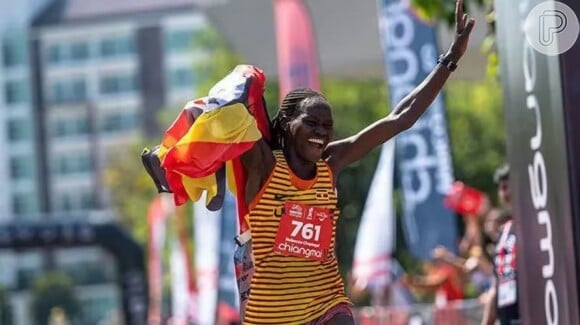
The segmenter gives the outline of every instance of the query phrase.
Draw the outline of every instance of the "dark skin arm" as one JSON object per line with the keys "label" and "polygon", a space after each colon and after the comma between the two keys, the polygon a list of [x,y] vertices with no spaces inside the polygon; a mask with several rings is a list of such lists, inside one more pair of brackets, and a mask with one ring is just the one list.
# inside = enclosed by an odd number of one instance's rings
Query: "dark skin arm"
{"label": "dark skin arm", "polygon": [[[389,115],[373,123],[355,135],[348,138],[330,143],[325,152],[325,156],[335,175],[349,165],[361,159],[376,147],[382,144],[413,125],[431,104],[439,93],[450,75],[450,71],[445,67],[437,65],[427,78],[402,100]],[[456,27],[455,38],[446,55],[446,57],[457,63],[466,51],[469,37],[474,25],[474,20],[468,18],[463,12],[463,0],[456,0]]]}
{"label": "dark skin arm", "polygon": [[[345,167],[361,159],[373,149],[387,141],[399,133],[411,127],[420,117],[434,100],[449,77],[450,71],[446,68],[438,65],[425,80],[401,101],[389,115],[373,123],[355,135],[348,138],[330,143],[325,150],[323,155],[336,177]],[[253,197],[258,194],[261,187],[274,167],[275,159],[265,140],[259,140],[256,145],[242,156],[242,162],[248,173],[248,177],[246,189],[246,202],[250,203]],[[457,0],[456,7],[456,36],[446,55],[446,57],[457,63],[466,51],[469,37],[474,25],[474,19],[469,19],[463,12],[463,0]]]}

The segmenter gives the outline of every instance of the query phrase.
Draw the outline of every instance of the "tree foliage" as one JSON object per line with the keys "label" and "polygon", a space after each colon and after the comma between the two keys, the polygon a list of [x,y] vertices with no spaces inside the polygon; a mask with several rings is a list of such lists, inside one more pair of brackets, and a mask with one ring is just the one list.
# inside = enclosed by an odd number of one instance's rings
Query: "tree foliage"
{"label": "tree foliage", "polygon": [[[435,21],[444,21],[450,25],[454,24],[455,20],[455,8],[456,0],[412,0],[412,4],[422,16]],[[473,9],[482,8],[491,4],[492,0],[464,0],[464,7],[466,13]]]}
{"label": "tree foliage", "polygon": [[492,81],[484,82],[453,82],[446,88],[447,94],[447,105],[451,143],[456,178],[465,182],[488,193],[491,199],[495,199],[496,189],[492,178],[494,170],[505,161],[505,130],[503,118],[503,109],[501,88],[498,84]]}
{"label": "tree foliage", "polygon": [[140,158],[140,154],[144,147],[160,142],[160,139],[153,141],[149,141],[141,140],[123,148],[112,149],[109,154],[108,166],[104,172],[104,182],[110,192],[111,206],[115,219],[132,234],[137,241],[143,244],[147,241],[147,212],[151,201],[156,194],[154,183],[149,177],[141,163]]}
{"label": "tree foliage", "polygon": [[34,283],[31,306],[33,316],[35,320],[35,324],[46,324],[53,308],[57,307],[62,309],[66,314],[68,319],[73,319],[80,314],[80,303],[74,289],[74,285],[71,279],[63,273],[48,273],[37,279]]}
{"label": "tree foliage", "polygon": [[[493,0],[464,0],[464,8],[466,13],[474,12],[472,10],[483,10],[485,13],[485,21],[478,21],[477,24],[486,24],[487,28],[487,34],[481,46],[481,51],[487,58],[487,75],[489,79],[499,80],[500,75],[499,66],[499,59],[496,46],[495,25],[495,13]],[[455,21],[455,0],[412,0],[412,4],[418,14],[426,19],[437,22],[442,21],[451,27]]]}

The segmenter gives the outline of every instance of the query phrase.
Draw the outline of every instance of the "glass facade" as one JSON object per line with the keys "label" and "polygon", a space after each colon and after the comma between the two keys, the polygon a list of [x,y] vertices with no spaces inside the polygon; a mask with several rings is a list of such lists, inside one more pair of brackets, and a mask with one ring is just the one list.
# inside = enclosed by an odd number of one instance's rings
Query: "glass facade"
{"label": "glass facade", "polygon": [[26,65],[27,61],[26,40],[26,35],[17,32],[10,35],[6,35],[2,43],[2,52],[3,64],[5,68],[11,68]]}
{"label": "glass facade", "polygon": [[124,57],[135,54],[135,42],[133,36],[121,36],[119,37],[112,37],[101,40],[99,44],[99,51],[100,57],[105,59],[112,58]]}

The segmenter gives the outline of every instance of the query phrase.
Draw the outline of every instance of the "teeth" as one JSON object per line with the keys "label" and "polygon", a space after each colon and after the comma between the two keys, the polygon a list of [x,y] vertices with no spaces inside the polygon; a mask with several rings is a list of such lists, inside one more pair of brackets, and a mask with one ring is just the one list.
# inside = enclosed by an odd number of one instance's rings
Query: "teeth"
{"label": "teeth", "polygon": [[320,144],[322,144],[320,145],[324,144],[324,141],[322,139],[318,139],[312,138],[307,141],[315,143]]}

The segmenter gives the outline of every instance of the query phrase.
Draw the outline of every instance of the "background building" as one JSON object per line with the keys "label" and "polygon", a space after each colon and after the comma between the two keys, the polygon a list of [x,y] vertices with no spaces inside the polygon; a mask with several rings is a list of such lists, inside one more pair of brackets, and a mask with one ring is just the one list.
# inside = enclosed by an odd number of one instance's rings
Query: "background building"
{"label": "background building", "polygon": [[[0,159],[0,177],[6,190],[0,192],[0,222],[18,222],[27,220],[87,218],[91,214],[108,215],[108,197],[101,180],[111,149],[138,139],[142,134],[157,135],[160,129],[156,122],[158,112],[165,108],[177,109],[194,96],[196,77],[193,71],[196,56],[193,44],[196,34],[205,28],[207,22],[192,0],[67,0],[28,0],[0,4],[0,37],[2,44],[0,64],[0,143],[7,149]],[[93,322],[118,306],[120,294],[114,282],[116,269],[111,256],[98,247],[72,249],[58,249],[51,254],[53,267],[73,277],[83,304],[84,321]],[[32,324],[28,310],[30,295],[28,289],[34,278],[42,272],[45,260],[39,250],[15,253],[0,252],[2,269],[0,283],[9,289],[18,324]]]}
{"label": "background building", "polygon": [[[28,44],[29,23],[48,1],[40,0],[24,0],[15,2],[0,2],[0,133],[0,145],[3,149],[3,154],[0,158],[0,179],[2,183],[2,191],[0,191],[0,222],[5,223],[17,220],[33,218],[39,211],[39,194],[37,162],[39,158],[35,148],[35,140],[34,107],[31,94],[33,85],[31,78],[32,70],[30,62],[31,55]],[[23,273],[40,266],[40,256],[36,253],[25,252],[17,255],[11,252],[0,250],[0,286],[16,287],[21,283]]]}

